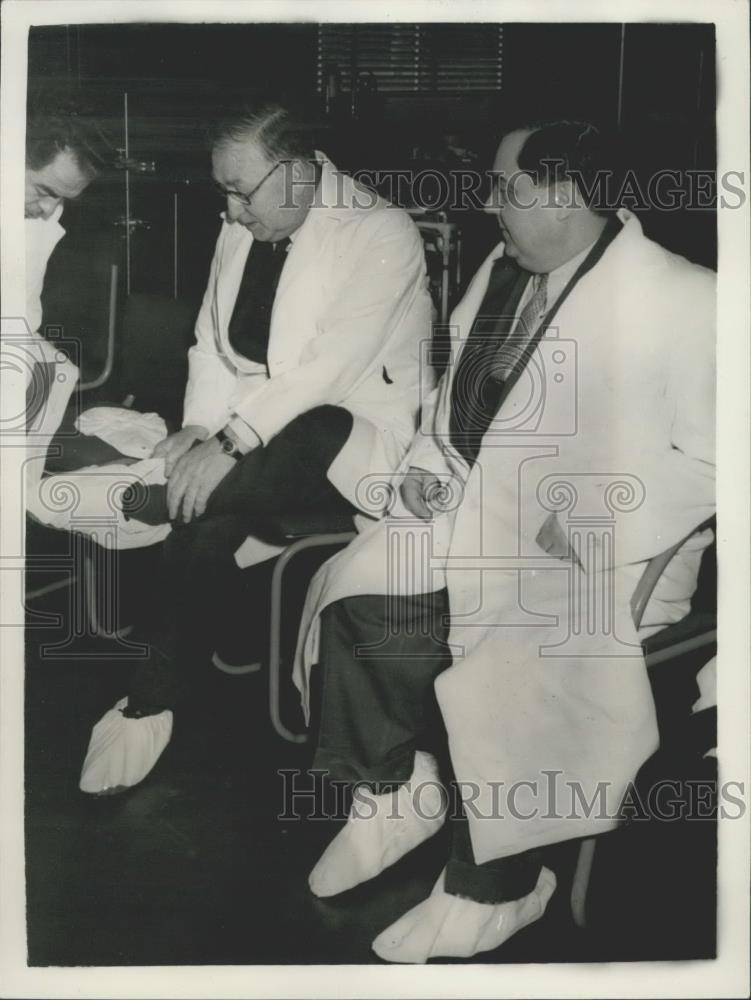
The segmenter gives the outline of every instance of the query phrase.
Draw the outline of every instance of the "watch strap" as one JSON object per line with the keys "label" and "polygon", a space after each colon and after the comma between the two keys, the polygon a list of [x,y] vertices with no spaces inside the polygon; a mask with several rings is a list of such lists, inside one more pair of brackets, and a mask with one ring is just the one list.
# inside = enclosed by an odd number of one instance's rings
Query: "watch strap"
{"label": "watch strap", "polygon": [[215,435],[223,452],[237,461],[244,455],[234,440],[227,435],[223,430],[219,430]]}

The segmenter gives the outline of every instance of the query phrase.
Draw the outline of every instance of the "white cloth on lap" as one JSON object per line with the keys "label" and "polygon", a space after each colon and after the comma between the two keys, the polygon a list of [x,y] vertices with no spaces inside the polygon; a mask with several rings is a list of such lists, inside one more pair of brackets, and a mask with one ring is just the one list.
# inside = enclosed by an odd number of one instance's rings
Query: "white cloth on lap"
{"label": "white cloth on lap", "polygon": [[122,496],[127,489],[137,483],[147,486],[165,484],[164,459],[143,459],[132,464],[115,463],[98,466],[90,466],[74,472],[50,476],[41,482],[36,503],[30,512],[48,526],[88,535],[104,548],[123,549],[143,547],[162,541],[171,531],[170,523],[151,525],[137,520],[137,515],[126,518],[121,509]]}
{"label": "white cloth on lap", "polygon": [[163,419],[157,413],[141,413],[117,406],[98,406],[81,413],[74,424],[82,434],[98,437],[125,455],[136,458],[146,458],[150,456],[155,446],[167,436],[167,428]]}

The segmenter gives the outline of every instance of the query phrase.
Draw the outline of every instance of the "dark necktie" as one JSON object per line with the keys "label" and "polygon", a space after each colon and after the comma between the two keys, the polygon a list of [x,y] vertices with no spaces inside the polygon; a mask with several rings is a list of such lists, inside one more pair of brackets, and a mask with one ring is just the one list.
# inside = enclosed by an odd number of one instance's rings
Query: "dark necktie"
{"label": "dark necktie", "polygon": [[479,308],[467,341],[459,356],[452,386],[450,425],[450,441],[470,465],[474,463],[483,437],[497,410],[503,383],[493,376],[494,366],[514,321],[517,308],[529,279],[529,274],[501,259],[494,263],[485,295]]}
{"label": "dark necktie", "polygon": [[266,365],[271,313],[277,288],[290,242],[288,237],[275,244],[254,240],[249,252],[229,326],[229,342],[235,352],[252,361]]}

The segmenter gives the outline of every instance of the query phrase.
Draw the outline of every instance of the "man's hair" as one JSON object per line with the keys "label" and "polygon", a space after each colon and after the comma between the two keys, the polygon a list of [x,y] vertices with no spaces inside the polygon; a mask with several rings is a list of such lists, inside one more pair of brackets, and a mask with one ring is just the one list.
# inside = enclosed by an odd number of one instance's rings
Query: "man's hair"
{"label": "man's hair", "polygon": [[75,110],[58,108],[53,110],[47,109],[42,110],[31,108],[27,117],[26,140],[26,164],[30,169],[39,170],[53,162],[60,153],[70,150],[82,172],[92,176],[111,164],[113,151],[95,120],[81,115]]}
{"label": "man's hair", "polygon": [[513,131],[528,130],[532,132],[526,139],[517,157],[520,169],[531,176],[536,184],[551,185],[570,180],[575,184],[584,205],[596,214],[609,215],[613,209],[608,209],[606,197],[607,185],[613,183],[613,173],[616,168],[612,146],[592,123],[580,121],[559,120],[533,122],[514,127]]}
{"label": "man's hair", "polygon": [[315,147],[312,128],[288,108],[274,102],[263,102],[255,105],[243,104],[227,112],[210,126],[208,134],[209,142],[212,147],[228,142],[240,142],[250,140],[257,141],[268,161],[303,160],[313,160],[315,156]]}

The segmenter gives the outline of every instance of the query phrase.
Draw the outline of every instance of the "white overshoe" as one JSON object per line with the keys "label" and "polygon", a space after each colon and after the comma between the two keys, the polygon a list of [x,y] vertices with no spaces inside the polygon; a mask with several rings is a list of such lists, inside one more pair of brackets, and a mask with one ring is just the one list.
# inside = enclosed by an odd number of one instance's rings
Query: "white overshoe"
{"label": "white overshoe", "polygon": [[449,894],[444,891],[445,869],[439,878],[430,896],[411,910],[380,934],[371,945],[378,957],[387,961],[405,963],[424,963],[432,957],[470,957],[481,952],[496,949],[518,931],[541,917],[556,886],[555,873],[543,867],[535,888],[530,894],[520,899],[496,904],[484,904]]}
{"label": "white overshoe", "polygon": [[417,750],[412,777],[396,791],[377,796],[363,787],[356,788],[350,814],[344,827],[329,845],[309,876],[309,886],[317,897],[328,897],[338,894],[374,877],[438,831],[444,823],[447,808],[446,793],[439,781],[437,763],[431,755]]}
{"label": "white overshoe", "polygon": [[121,713],[128,703],[127,697],[122,699],[94,726],[82,770],[79,786],[82,791],[92,794],[112,794],[131,787],[142,781],[153,768],[171,738],[173,713],[167,709],[155,715],[138,718],[127,718]]}

